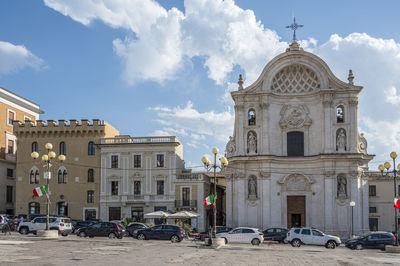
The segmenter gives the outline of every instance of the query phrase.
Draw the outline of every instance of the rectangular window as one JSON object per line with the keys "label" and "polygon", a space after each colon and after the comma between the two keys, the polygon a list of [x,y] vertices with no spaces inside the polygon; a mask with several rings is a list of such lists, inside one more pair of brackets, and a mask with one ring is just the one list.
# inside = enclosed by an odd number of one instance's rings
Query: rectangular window
{"label": "rectangular window", "polygon": [[8,140],[8,154],[14,154],[14,141],[12,140]]}
{"label": "rectangular window", "polygon": [[7,168],[7,177],[14,177],[14,173],[13,169]]}
{"label": "rectangular window", "polygon": [[375,207],[369,207],[369,213],[377,213],[377,208]]}
{"label": "rectangular window", "polygon": [[291,132],[288,132],[287,135],[287,155],[290,156],[304,156],[304,133],[299,131],[295,131]]}
{"label": "rectangular window", "polygon": [[182,206],[190,206],[190,188],[184,187],[186,188],[182,188]]}
{"label": "rectangular window", "polygon": [[371,197],[372,196],[376,196],[376,185],[369,185],[369,196]]}
{"label": "rectangular window", "polygon": [[157,167],[164,167],[164,155],[162,154],[157,154]]}
{"label": "rectangular window", "polygon": [[369,218],[369,223],[370,231],[378,231],[378,218]]}
{"label": "rectangular window", "polygon": [[12,203],[13,201],[13,186],[7,186],[6,195],[6,202],[8,203]]}
{"label": "rectangular window", "polygon": [[141,182],[139,181],[134,181],[134,195],[140,195],[141,193]]}
{"label": "rectangular window", "polygon": [[112,181],[111,184],[111,195],[114,195],[112,196],[118,195],[118,181]]}
{"label": "rectangular window", "polygon": [[13,123],[14,118],[15,120],[15,112],[10,110],[8,110],[8,122],[7,120],[8,125],[12,125]]}
{"label": "rectangular window", "polygon": [[141,168],[141,155],[134,155],[134,168]]}
{"label": "rectangular window", "polygon": [[118,168],[118,155],[112,155],[111,158],[111,168]]}
{"label": "rectangular window", "polygon": [[164,195],[164,181],[157,181],[157,195]]}
{"label": "rectangular window", "polygon": [[131,216],[135,222],[139,222],[143,221],[143,214],[144,212],[142,207],[136,207],[131,209]]}
{"label": "rectangular window", "polygon": [[88,191],[87,192],[87,203],[94,203],[94,191],[90,190]]}

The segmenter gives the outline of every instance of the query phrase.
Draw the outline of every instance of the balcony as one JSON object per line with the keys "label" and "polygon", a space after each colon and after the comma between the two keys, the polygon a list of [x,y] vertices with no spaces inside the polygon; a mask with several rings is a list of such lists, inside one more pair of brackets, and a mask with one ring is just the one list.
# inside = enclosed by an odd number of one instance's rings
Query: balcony
{"label": "balcony", "polygon": [[128,195],[127,198],[128,201],[143,201],[144,199],[144,195]]}
{"label": "balcony", "polygon": [[127,136],[127,137],[106,138],[101,139],[101,144],[135,144],[164,143],[168,143],[179,142],[179,140],[175,136],[155,137],[132,137]]}
{"label": "balcony", "polygon": [[175,200],[175,208],[197,208],[197,200]]}

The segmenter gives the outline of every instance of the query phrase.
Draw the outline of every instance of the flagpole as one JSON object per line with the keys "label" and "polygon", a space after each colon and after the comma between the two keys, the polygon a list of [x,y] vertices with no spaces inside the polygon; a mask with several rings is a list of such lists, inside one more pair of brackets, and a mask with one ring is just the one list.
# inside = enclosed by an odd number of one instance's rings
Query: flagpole
{"label": "flagpole", "polygon": [[216,212],[217,206],[217,199],[216,182],[216,155],[214,152],[214,166],[213,164],[214,172],[214,189],[215,201],[213,210],[214,216],[213,233],[213,238],[216,238],[216,216],[217,210]]}
{"label": "flagpole", "polygon": [[[49,230],[49,198],[48,194],[49,188],[49,177],[48,175],[46,181],[47,187],[47,191],[46,195],[47,201],[46,220],[46,230]],[[50,163],[48,159],[47,164],[47,171],[49,174],[50,170]]]}
{"label": "flagpole", "polygon": [[[395,245],[398,246],[399,246],[398,233],[398,213],[397,206],[394,206],[395,214],[395,236],[396,240]],[[396,181],[396,171],[397,173],[395,166],[395,158],[393,158],[394,166],[394,198],[397,198],[397,193],[396,186],[397,188]]]}

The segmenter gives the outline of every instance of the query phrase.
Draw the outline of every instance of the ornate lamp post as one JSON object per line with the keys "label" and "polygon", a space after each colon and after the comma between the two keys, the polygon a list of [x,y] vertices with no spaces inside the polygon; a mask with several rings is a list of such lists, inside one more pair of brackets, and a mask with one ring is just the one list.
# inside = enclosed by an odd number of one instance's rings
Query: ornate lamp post
{"label": "ornate lamp post", "polygon": [[[394,188],[394,198],[398,197],[397,196],[396,183],[396,177],[397,171],[395,167],[396,164],[395,159],[397,158],[397,154],[396,152],[392,152],[391,151],[390,156],[393,160],[393,170],[391,171],[388,170],[391,168],[391,164],[389,162],[385,162],[383,165],[379,165],[378,169],[380,170],[382,176],[386,176],[391,172],[393,172]],[[398,212],[396,208],[397,207],[394,207],[395,213],[395,221],[394,225],[395,225],[396,246],[399,246],[398,235]],[[400,164],[398,165],[397,166],[398,170],[400,170]],[[384,171],[386,168],[386,172],[384,175]]]}
{"label": "ornate lamp post", "polygon": [[[212,168],[214,172],[214,191],[215,195],[217,194],[216,187],[216,169],[218,168],[222,170],[224,167],[228,166],[228,160],[223,156],[219,159],[221,164],[220,166],[217,165],[217,161],[216,159],[217,155],[219,152],[218,148],[215,147],[211,150],[214,155],[214,162],[212,165],[210,160],[205,156],[202,157],[202,161],[207,171],[210,171]],[[216,238],[216,208],[217,210],[216,204],[217,198],[216,196],[215,203],[215,207],[213,213],[214,218],[213,229],[213,238]]]}
{"label": "ornate lamp post", "polygon": [[354,226],[353,219],[354,215],[353,217],[353,212],[354,206],[357,204],[353,201],[352,200],[349,204],[351,208],[351,238],[353,238],[353,228]]}
{"label": "ornate lamp post", "polygon": [[[56,154],[53,150],[52,152],[53,146],[51,143],[46,143],[45,146],[46,151],[47,149],[47,153],[42,155],[41,160],[46,163],[44,166],[47,170],[48,171],[44,173],[44,179],[46,179],[47,188],[48,188],[50,177],[51,179],[51,174],[50,169],[52,165],[51,164],[52,160],[56,158]],[[46,196],[47,200],[46,221],[46,230],[49,230],[49,206],[50,202],[49,199],[49,195],[47,194]],[[37,159],[39,157],[39,153],[37,152],[33,152],[32,151],[31,156],[33,159]],[[62,154],[58,156],[58,160],[61,162],[65,161],[66,157],[66,156]]]}

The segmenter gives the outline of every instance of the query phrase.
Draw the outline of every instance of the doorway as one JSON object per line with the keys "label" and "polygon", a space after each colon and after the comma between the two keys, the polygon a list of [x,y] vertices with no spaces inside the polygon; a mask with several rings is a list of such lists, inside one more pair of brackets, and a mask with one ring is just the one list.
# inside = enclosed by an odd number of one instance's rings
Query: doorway
{"label": "doorway", "polygon": [[287,196],[287,225],[289,229],[293,227],[301,227],[306,225],[305,214],[306,214],[305,201],[305,196]]}
{"label": "doorway", "polygon": [[121,208],[119,207],[109,207],[109,221],[116,220],[120,220],[121,216]]}

